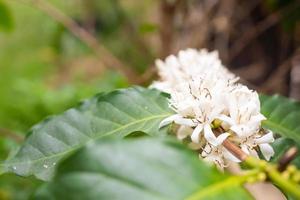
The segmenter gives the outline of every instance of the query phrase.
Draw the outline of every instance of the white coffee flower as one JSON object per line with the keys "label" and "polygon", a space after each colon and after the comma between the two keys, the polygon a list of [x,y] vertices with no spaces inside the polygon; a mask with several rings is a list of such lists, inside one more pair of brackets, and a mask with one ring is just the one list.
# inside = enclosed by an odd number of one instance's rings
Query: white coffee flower
{"label": "white coffee flower", "polygon": [[155,82],[152,86],[166,92],[170,93],[171,97],[169,101],[169,106],[177,113],[161,121],[160,127],[164,126],[173,122],[179,126],[177,133],[178,139],[190,138],[190,142],[189,146],[194,149],[202,149],[200,156],[207,161],[216,163],[220,169],[225,167],[228,161],[239,162],[239,160],[233,155],[222,145],[223,141],[227,139],[237,145],[247,154],[257,156],[256,149],[259,147],[262,153],[267,160],[274,154],[272,147],[268,144],[274,141],[273,134],[269,131],[266,135],[261,128],[261,121],[266,119],[260,112],[260,101],[257,93],[240,84],[236,83],[238,79],[223,66],[220,61],[216,52],[209,53],[205,50],[197,51],[197,50],[190,49],[179,52],[178,57],[172,56],[167,57],[165,62],[158,60],[157,64],[162,81]]}
{"label": "white coffee flower", "polygon": [[236,84],[232,91],[225,96],[224,101],[229,112],[219,117],[219,119],[223,121],[229,125],[231,130],[240,136],[247,136],[252,134],[257,131],[260,127],[261,121],[266,119],[260,112],[260,103],[259,98],[257,92],[249,90],[247,87],[239,84]]}
{"label": "white coffee flower", "polygon": [[241,161],[237,158],[224,147],[220,144],[216,146],[210,145],[211,144],[206,144],[200,156],[206,161],[216,164],[216,165],[219,169],[223,170],[223,168],[227,166],[227,161],[238,162],[240,162]]}
{"label": "white coffee flower", "polygon": [[174,122],[177,124],[188,126],[195,128],[192,134],[191,133],[191,138],[194,143],[200,143],[200,134],[203,133],[206,140],[213,144],[217,143],[216,142],[216,137],[213,133],[211,129],[211,124],[216,118],[222,114],[226,107],[222,103],[223,90],[224,84],[226,87],[226,82],[223,81],[223,79],[217,79],[212,76],[211,79],[204,79],[203,77],[199,76],[197,80],[192,80],[187,83],[183,83],[178,85],[173,93],[171,93],[170,106],[178,113],[166,119],[161,122],[161,127],[169,123]]}
{"label": "white coffee flower", "polygon": [[161,80],[159,81],[155,81],[150,87],[156,88],[162,91],[170,93],[172,88],[179,83],[191,80],[194,76],[198,76],[208,72],[208,70],[218,78],[230,80],[235,82],[239,79],[236,79],[235,75],[231,73],[224,67],[219,59],[218,53],[217,51],[209,52],[205,49],[198,51],[194,49],[187,49],[179,52],[177,57],[173,55],[168,56],[165,60],[165,62],[161,60],[156,60],[156,64]]}
{"label": "white coffee flower", "polygon": [[269,143],[275,142],[274,141],[273,134],[271,131],[267,131],[269,132],[263,135],[258,133],[257,133],[247,137],[241,138],[241,141],[240,146],[243,151],[248,154],[258,158],[258,155],[255,149],[257,147],[259,147],[261,152],[265,158],[267,160],[268,160],[274,155],[274,151],[272,147]]}

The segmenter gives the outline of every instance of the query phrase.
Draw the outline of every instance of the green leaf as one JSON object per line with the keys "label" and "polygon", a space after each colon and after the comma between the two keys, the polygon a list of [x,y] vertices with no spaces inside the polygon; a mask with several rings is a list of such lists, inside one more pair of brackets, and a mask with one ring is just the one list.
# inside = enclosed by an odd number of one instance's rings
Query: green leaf
{"label": "green leaf", "polygon": [[272,96],[260,95],[261,105],[261,112],[266,116],[267,120],[263,122],[263,126],[282,136],[292,139],[300,145],[300,103],[282,96],[276,95]]}
{"label": "green leaf", "polygon": [[77,108],[71,109],[60,115],[49,118],[34,127],[30,132],[25,142],[14,156],[6,161],[2,166],[5,171],[12,172],[22,176],[34,175],[38,178],[45,180],[49,179],[53,173],[56,163],[71,153],[86,144],[87,142],[108,136],[122,138],[135,131],[140,131],[154,135],[166,135],[167,130],[163,129],[159,130],[159,123],[166,117],[173,113],[169,107],[166,96],[157,90],[153,90],[137,87],[134,88],[119,90],[109,93],[100,94],[85,102]]}
{"label": "green leaf", "polygon": [[11,31],[13,28],[13,20],[12,15],[7,5],[1,0],[0,1],[0,30],[7,32]]}
{"label": "green leaf", "polygon": [[99,199],[120,200],[124,199],[137,200],[182,200],[215,199],[246,200],[252,198],[241,185],[245,182],[247,176],[230,176],[220,172],[214,167],[209,166],[198,158],[196,154],[174,140],[154,138],[142,138],[140,139],[114,140],[101,140],[87,146],[74,154],[59,165],[57,172],[53,180],[49,183],[43,186],[36,194],[35,199],[47,200],[48,199],[79,199],[94,200]]}

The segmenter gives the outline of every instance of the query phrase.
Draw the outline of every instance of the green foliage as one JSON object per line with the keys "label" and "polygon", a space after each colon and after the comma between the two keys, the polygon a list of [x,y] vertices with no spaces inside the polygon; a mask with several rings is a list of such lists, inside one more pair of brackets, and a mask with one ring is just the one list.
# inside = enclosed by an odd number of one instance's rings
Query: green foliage
{"label": "green foliage", "polygon": [[282,96],[277,95],[273,96],[268,96],[262,95],[260,96],[261,104],[261,112],[266,116],[267,120],[263,122],[263,126],[284,137],[292,139],[297,143],[300,144],[300,103]]}
{"label": "green foliage", "polygon": [[[277,138],[272,145],[275,152],[274,156],[273,156],[271,161],[277,163],[287,150],[293,146],[295,146],[300,150],[300,103],[294,100],[282,96],[276,95],[272,96],[260,95],[261,105],[261,110],[263,114],[267,117],[267,120],[263,122],[263,126],[282,136],[281,138]],[[295,165],[300,168],[300,158],[298,155],[291,163]]]}
{"label": "green foliage", "polygon": [[[12,84],[7,92],[0,100],[0,123],[0,127],[4,127],[11,130],[23,133],[47,116],[56,114],[75,106],[78,102],[99,92],[112,90],[121,87],[127,86],[127,83],[118,75],[114,73],[106,72],[103,76],[102,80],[97,80],[93,82],[67,84],[58,88],[52,88],[42,81],[38,81],[22,79],[18,79]],[[4,88],[1,92],[5,93]]]}
{"label": "green foliage", "polygon": [[3,0],[0,0],[0,30],[3,31],[8,32],[12,31],[14,24],[12,14],[9,8]]}
{"label": "green foliage", "polygon": [[32,177],[29,177],[25,178],[17,176],[14,174],[5,174],[0,177],[0,199],[3,200],[18,200],[29,199],[33,192],[38,187],[42,184],[42,181],[36,179]]}
{"label": "green foliage", "polygon": [[109,93],[104,93],[97,95],[93,98],[84,102],[77,108],[71,109],[60,115],[51,117],[33,127],[24,143],[14,157],[8,160],[3,166],[5,171],[11,171],[23,176],[35,175],[37,177],[44,180],[50,178],[57,162],[79,148],[85,145],[89,141],[98,139],[107,136],[123,137],[135,131],[142,131],[154,135],[165,135],[167,130],[158,128],[160,121],[172,113],[168,106],[166,97],[158,91],[136,87],[124,90],[119,90]]}
{"label": "green foliage", "polygon": [[150,200],[185,199],[189,200],[202,199],[252,199],[241,185],[245,181],[245,177],[241,176],[237,177],[221,173],[214,168],[199,160],[196,154],[177,142],[170,140],[151,139],[124,140],[101,140],[90,144],[67,159],[62,162],[59,166],[56,174],[54,180],[39,190],[34,199],[87,199],[91,200],[95,199],[111,199],[120,200],[125,198],[135,200],[141,199],[146,200]]}

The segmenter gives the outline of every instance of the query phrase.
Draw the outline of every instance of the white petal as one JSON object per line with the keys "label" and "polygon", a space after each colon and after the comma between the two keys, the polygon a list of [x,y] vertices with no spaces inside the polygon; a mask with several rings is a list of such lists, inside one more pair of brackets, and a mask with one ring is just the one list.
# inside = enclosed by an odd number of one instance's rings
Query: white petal
{"label": "white petal", "polygon": [[253,134],[253,132],[248,126],[244,125],[235,125],[229,128],[236,133],[239,137],[248,137],[248,136]]}
{"label": "white petal", "polygon": [[212,153],[212,147],[211,146],[207,144],[204,148],[201,154],[201,156],[205,157],[210,154]]}
{"label": "white petal", "polygon": [[267,119],[266,118],[264,115],[260,114],[254,116],[253,117],[252,115],[251,120],[259,122]]}
{"label": "white petal", "polygon": [[216,117],[221,120],[222,120],[222,121],[227,123],[231,126],[235,124],[234,120],[228,116],[224,115],[220,115],[222,116]]}
{"label": "white petal", "polygon": [[211,144],[215,146],[218,146],[218,142],[216,137],[212,131],[210,125],[208,124],[207,123],[204,127],[204,136],[207,141]]}
{"label": "white petal", "polygon": [[230,127],[230,130],[234,131],[238,136],[243,136],[241,129],[241,125],[234,125]]}
{"label": "white petal", "polygon": [[174,121],[176,124],[188,126],[193,127],[197,125],[198,124],[194,123],[192,119],[187,119],[180,116],[180,117],[175,118]]}
{"label": "white petal", "polygon": [[261,114],[257,114],[259,115],[252,116],[248,122],[247,122],[249,126],[254,127],[259,127],[261,123],[261,121],[266,120],[265,116]]}
{"label": "white petal", "polygon": [[257,151],[254,149],[250,149],[249,152],[250,150],[250,155],[256,158],[259,158]]}
{"label": "white petal", "polygon": [[155,81],[148,87],[151,89],[153,89],[154,88],[167,93],[171,93],[170,87],[168,83],[167,82],[163,82]]}
{"label": "white petal", "polygon": [[199,136],[203,128],[203,125],[201,124],[199,124],[194,130],[191,136],[191,140],[195,143],[199,143]]}
{"label": "white petal", "polygon": [[181,117],[177,114],[170,116],[161,121],[159,125],[159,128],[161,128],[173,122],[176,118]]}
{"label": "white petal", "polygon": [[257,144],[270,143],[274,142],[274,139],[273,134],[270,130],[268,133],[257,139],[255,139],[255,141]]}
{"label": "white petal", "polygon": [[269,161],[272,156],[274,155],[274,151],[271,145],[267,144],[260,144],[259,146],[261,151],[263,155],[266,159],[267,160]]}
{"label": "white petal", "polygon": [[231,136],[230,135],[229,133],[222,133],[224,134],[220,134],[216,139],[217,141],[217,145],[219,145],[223,143],[225,139],[226,141],[227,137]]}
{"label": "white petal", "polygon": [[180,141],[181,140],[192,134],[193,130],[191,127],[185,126],[180,126],[177,132],[177,137]]}
{"label": "white petal", "polygon": [[225,159],[235,162],[241,162],[241,160],[240,160],[231,153],[226,149],[224,148],[223,154]]}

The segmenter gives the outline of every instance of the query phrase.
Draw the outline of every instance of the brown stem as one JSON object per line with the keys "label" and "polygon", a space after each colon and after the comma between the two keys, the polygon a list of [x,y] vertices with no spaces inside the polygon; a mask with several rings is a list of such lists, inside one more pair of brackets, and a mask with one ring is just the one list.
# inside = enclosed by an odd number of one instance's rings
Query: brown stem
{"label": "brown stem", "polygon": [[281,158],[278,163],[279,163],[278,167],[278,171],[282,172],[283,171],[284,171],[289,164],[297,155],[298,151],[297,147],[294,146],[287,150],[287,151]]}
{"label": "brown stem", "polygon": [[223,146],[229,151],[236,157],[240,160],[243,161],[245,161],[247,159],[248,155],[245,153],[237,146],[233,143],[231,142],[227,139],[223,142]]}
{"label": "brown stem", "polygon": [[[236,157],[240,160],[243,161],[245,161],[248,156],[248,155],[241,150],[238,146],[233,143],[228,139],[227,139],[221,144]],[[216,129],[215,130],[214,132],[216,136],[218,136],[225,131],[220,127]]]}
{"label": "brown stem", "polygon": [[0,136],[12,139],[13,140],[17,143],[19,143],[23,142],[24,138],[22,136],[15,133],[7,129],[1,128],[0,129]]}

